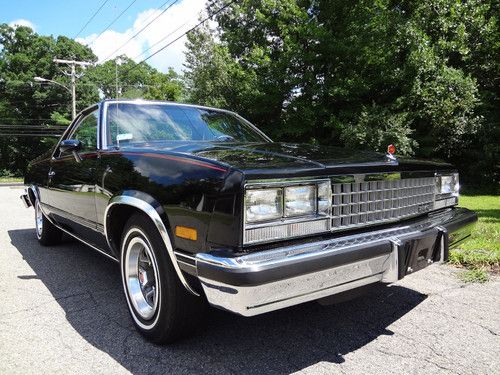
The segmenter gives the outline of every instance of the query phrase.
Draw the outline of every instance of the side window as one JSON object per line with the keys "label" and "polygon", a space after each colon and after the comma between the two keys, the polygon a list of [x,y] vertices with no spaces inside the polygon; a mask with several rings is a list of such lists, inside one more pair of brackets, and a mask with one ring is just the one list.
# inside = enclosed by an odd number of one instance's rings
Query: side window
{"label": "side window", "polygon": [[90,114],[85,117],[78,125],[76,129],[68,139],[75,139],[81,141],[82,145],[82,152],[89,151],[95,151],[97,148],[97,132],[98,114],[97,110]]}

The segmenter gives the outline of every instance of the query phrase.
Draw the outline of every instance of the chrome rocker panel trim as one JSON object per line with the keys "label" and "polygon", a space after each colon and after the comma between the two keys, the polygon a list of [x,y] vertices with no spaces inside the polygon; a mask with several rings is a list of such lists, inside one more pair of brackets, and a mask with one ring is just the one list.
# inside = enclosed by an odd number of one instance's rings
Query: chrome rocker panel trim
{"label": "chrome rocker panel trim", "polygon": [[[469,235],[477,218],[474,213],[466,209],[454,208],[427,215],[406,225],[394,226],[386,230],[370,231],[355,235],[340,237],[333,239],[277,248],[231,258],[205,253],[197,254],[195,258],[198,276],[208,300],[212,305],[245,316],[251,316],[325,297],[376,282],[391,283],[403,277],[398,262],[401,245],[405,241],[435,235],[439,245],[438,259],[440,263],[446,260],[448,243],[452,246]],[[264,274],[272,277],[262,278]],[[341,259],[335,263],[334,259]]]}
{"label": "chrome rocker panel trim", "polygon": [[[52,220],[52,218],[48,215],[44,211],[43,205],[41,203],[40,208],[44,217],[53,225],[63,232],[76,239],[77,240],[90,247],[101,254],[114,261],[119,262],[116,258],[105,252],[88,242],[79,237],[62,227]],[[31,190],[38,201],[39,196],[35,186],[32,185],[26,189],[31,189]],[[26,194],[30,203],[34,206],[34,202],[31,202],[28,194]],[[23,195],[21,197],[24,202]]]}
{"label": "chrome rocker panel trim", "polygon": [[122,195],[111,198],[104,214],[104,233],[110,249],[111,247],[108,236],[107,226],[109,210],[116,205],[128,205],[137,208],[146,214],[152,221],[158,230],[167,250],[173,266],[179,279],[185,288],[191,293],[196,296],[200,294],[193,290],[185,278],[178,264],[168,232],[161,218],[156,210],[148,203],[138,198]]}

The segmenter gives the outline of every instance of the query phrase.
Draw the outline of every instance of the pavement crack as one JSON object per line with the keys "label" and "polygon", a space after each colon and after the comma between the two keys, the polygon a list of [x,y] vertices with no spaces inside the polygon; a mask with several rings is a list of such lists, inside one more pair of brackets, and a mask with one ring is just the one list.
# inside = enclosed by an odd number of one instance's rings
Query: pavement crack
{"label": "pavement crack", "polygon": [[427,358],[409,355],[404,355],[399,353],[391,352],[384,350],[380,348],[375,348],[374,350],[382,354],[390,356],[393,356],[406,359],[413,359],[420,362],[424,361],[450,373],[459,375],[460,373],[455,371],[450,368],[435,362]]}

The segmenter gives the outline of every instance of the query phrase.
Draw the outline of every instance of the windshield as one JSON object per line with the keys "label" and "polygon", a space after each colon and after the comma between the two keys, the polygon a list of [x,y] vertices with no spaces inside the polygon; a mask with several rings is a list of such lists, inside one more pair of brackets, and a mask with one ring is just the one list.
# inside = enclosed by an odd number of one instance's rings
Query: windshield
{"label": "windshield", "polygon": [[140,142],[171,141],[204,141],[227,142],[270,142],[265,137],[244,121],[236,116],[229,113],[215,110],[178,105],[119,103],[110,103],[107,108],[106,122],[107,126],[107,139],[108,145],[112,146],[124,141],[133,143]]}

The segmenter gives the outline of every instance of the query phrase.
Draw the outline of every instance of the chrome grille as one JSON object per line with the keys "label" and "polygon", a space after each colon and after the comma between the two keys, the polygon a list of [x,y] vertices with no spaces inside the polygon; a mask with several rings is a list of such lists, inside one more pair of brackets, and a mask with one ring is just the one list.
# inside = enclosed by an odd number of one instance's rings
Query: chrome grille
{"label": "chrome grille", "polygon": [[424,177],[422,178],[415,178],[345,183],[332,183],[332,230],[344,229],[351,227],[359,227],[392,221],[409,217],[432,210],[435,198],[435,177]]}

